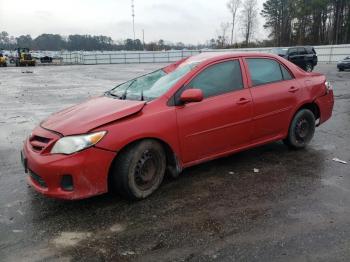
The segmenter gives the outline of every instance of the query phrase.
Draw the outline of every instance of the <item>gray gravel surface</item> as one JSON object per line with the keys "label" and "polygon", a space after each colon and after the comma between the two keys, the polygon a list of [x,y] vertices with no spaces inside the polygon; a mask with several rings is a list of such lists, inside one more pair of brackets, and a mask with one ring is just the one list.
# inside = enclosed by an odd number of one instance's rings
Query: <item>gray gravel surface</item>
{"label": "gray gravel surface", "polygon": [[[133,76],[140,75],[158,68],[161,64],[144,64],[139,65],[69,66],[22,68],[1,68],[0,73],[0,261],[7,261],[321,261],[349,261],[350,255],[350,72],[337,72],[334,65],[320,65],[315,70],[326,74],[334,86],[336,102],[333,118],[317,129],[314,139],[306,150],[292,152],[279,142],[186,169],[177,180],[167,179],[154,195],[144,201],[129,202],[109,194],[81,201],[70,202],[48,199],[33,191],[26,183],[26,177],[20,163],[19,153],[24,139],[43,118],[54,112],[98,94]],[[347,165],[331,161],[335,157],[348,161]],[[254,173],[253,168],[259,169],[259,173]]]}

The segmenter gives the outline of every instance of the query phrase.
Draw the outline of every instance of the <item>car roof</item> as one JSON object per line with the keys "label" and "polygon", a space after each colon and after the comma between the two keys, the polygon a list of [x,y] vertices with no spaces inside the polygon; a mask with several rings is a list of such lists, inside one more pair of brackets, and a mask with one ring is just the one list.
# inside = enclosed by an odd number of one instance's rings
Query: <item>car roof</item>
{"label": "car roof", "polygon": [[230,51],[226,51],[224,52],[204,52],[197,55],[191,56],[182,63],[184,65],[186,64],[199,63],[211,60],[218,60],[225,59],[243,57],[241,56],[248,57],[252,57],[250,56],[259,57],[276,57],[275,55],[267,53],[249,52],[240,52]]}

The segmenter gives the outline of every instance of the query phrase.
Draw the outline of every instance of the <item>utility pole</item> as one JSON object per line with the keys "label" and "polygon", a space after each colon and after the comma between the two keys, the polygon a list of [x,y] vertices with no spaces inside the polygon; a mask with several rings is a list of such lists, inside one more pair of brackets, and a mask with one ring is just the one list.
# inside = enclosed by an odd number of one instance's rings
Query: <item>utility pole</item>
{"label": "utility pole", "polygon": [[135,34],[135,13],[134,6],[135,8],[134,1],[135,0],[131,0],[132,15],[133,25],[133,36],[134,44],[136,39]]}
{"label": "utility pole", "polygon": [[143,48],[145,51],[145,30],[144,29],[142,30],[143,36]]}

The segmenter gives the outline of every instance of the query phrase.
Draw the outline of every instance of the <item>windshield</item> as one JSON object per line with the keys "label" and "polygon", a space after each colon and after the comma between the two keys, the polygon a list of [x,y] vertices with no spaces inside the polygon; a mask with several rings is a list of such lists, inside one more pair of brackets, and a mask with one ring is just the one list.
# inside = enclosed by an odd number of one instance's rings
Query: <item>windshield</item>
{"label": "windshield", "polygon": [[281,55],[286,55],[288,50],[287,48],[276,48],[272,49],[272,51],[274,54]]}
{"label": "windshield", "polygon": [[181,65],[175,70],[168,74],[161,69],[151,73],[134,79],[126,82],[122,84],[106,93],[124,100],[143,100],[150,101],[159,97],[167,91],[178,81],[186,74],[192,70],[197,64],[193,63],[191,64]]}

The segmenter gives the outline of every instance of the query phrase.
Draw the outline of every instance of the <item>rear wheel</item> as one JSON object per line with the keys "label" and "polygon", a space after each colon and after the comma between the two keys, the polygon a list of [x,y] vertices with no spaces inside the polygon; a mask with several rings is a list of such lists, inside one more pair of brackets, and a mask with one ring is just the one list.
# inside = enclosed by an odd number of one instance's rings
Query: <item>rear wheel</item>
{"label": "rear wheel", "polygon": [[306,63],[305,66],[305,71],[308,72],[312,72],[313,71],[313,67],[311,63]]}
{"label": "rear wheel", "polygon": [[339,68],[340,73],[342,71],[344,71],[344,68]]}
{"label": "rear wheel", "polygon": [[285,144],[290,147],[296,149],[300,149],[305,147],[309,144],[312,139],[314,135],[315,129],[315,117],[311,110],[305,109],[301,109],[303,110],[298,111],[292,121],[290,125],[288,136],[284,141]]}
{"label": "rear wheel", "polygon": [[129,199],[143,199],[147,197],[157,190],[163,180],[166,167],[166,159],[164,150],[162,146],[159,142],[152,140],[143,140],[132,145],[125,149],[117,158],[113,165],[111,177],[112,188],[125,197]]}

